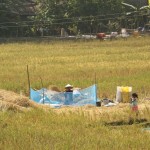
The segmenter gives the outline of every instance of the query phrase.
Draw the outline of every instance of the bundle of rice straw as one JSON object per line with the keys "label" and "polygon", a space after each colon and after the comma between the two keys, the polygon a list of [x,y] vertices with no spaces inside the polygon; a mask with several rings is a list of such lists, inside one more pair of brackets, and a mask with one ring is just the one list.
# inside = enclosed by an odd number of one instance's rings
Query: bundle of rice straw
{"label": "bundle of rice straw", "polygon": [[58,90],[60,89],[56,86],[53,86],[49,85],[47,89],[50,90],[58,92],[61,92],[61,90]]}
{"label": "bundle of rice straw", "polygon": [[27,111],[27,108],[49,108],[46,106],[40,105],[30,100],[29,98],[19,94],[17,94],[11,91],[7,91],[2,89],[0,89],[0,111],[6,110],[23,111],[26,109]]}

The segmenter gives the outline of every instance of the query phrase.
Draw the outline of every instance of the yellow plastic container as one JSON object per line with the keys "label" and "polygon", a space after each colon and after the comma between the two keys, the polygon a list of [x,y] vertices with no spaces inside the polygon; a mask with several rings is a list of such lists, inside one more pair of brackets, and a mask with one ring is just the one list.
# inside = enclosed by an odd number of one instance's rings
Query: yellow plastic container
{"label": "yellow plastic container", "polygon": [[132,89],[131,87],[121,87],[121,92],[122,102],[125,103],[129,103],[130,101],[130,100]]}

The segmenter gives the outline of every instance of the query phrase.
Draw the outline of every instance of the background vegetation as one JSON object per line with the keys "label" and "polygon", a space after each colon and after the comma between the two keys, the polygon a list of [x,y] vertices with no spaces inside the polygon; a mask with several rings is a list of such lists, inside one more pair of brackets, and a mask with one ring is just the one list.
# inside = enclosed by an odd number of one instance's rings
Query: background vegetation
{"label": "background vegetation", "polygon": [[[147,0],[140,1],[114,0],[105,1],[101,0],[58,0],[60,1],[54,0],[37,0],[33,1],[29,0],[14,0],[16,1],[8,0],[0,0],[0,21],[1,19],[0,27],[0,31],[1,37],[18,37],[41,36],[60,36],[61,28],[65,29],[69,35],[88,34],[95,34],[99,32],[108,32],[108,33],[116,31],[120,32],[121,28],[136,29],[139,27],[145,27],[148,31],[149,18],[150,14],[149,13],[149,8],[139,9],[143,6],[149,5],[148,4]],[[127,2],[133,5],[133,7],[130,7],[122,5],[122,2]],[[134,9],[135,6],[138,9]]]}

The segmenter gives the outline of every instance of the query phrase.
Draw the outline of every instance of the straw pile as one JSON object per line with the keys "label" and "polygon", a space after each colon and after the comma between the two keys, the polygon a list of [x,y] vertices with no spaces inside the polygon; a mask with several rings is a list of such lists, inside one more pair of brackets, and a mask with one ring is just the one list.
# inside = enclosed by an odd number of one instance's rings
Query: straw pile
{"label": "straw pile", "polygon": [[61,92],[61,90],[56,86],[50,85],[46,88],[49,90],[56,91],[57,92]]}
{"label": "straw pile", "polygon": [[30,109],[28,108],[46,108],[46,106],[43,106],[35,103],[28,98],[20,94],[17,94],[11,91],[8,91],[0,89],[0,111],[12,110],[13,111],[25,111]]}

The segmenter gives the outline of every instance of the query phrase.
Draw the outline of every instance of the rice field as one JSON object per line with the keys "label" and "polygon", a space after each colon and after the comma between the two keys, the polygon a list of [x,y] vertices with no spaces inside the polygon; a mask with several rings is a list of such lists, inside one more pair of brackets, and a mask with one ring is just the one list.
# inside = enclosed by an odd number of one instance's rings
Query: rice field
{"label": "rice field", "polygon": [[[75,112],[63,113],[59,114],[55,113],[51,110],[46,112],[40,109],[34,110],[29,111],[25,113],[4,112],[0,112],[0,126],[1,130],[0,135],[0,149],[5,150],[13,149],[22,150],[29,150],[36,149],[41,150],[45,149],[59,150],[59,149],[68,150],[72,149],[79,150],[83,149],[88,150],[113,149],[111,150],[122,149],[141,149],[148,150],[150,147],[149,139],[150,141],[150,132],[143,130],[150,125],[149,121],[144,118],[141,119],[141,123],[135,123],[131,125],[128,124],[128,118],[127,109],[122,112],[118,112],[114,113],[110,114],[110,110],[100,115],[96,119],[95,114],[96,110],[93,110],[93,117],[88,116],[84,115],[84,112],[82,108],[80,108]],[[92,108],[88,108],[89,111]]]}
{"label": "rice field", "polygon": [[108,97],[114,98],[116,91],[116,86],[132,86],[133,90],[137,92],[143,96],[147,95],[150,89],[149,79],[150,73],[150,38],[148,37],[146,38],[131,38],[126,41],[122,40],[112,41],[107,41],[101,42],[97,40],[91,41],[50,41],[46,43],[44,42],[39,43],[35,42],[14,43],[8,44],[1,44],[0,47],[0,88],[14,91],[20,93],[21,90],[27,96],[28,92],[27,65],[29,66],[31,85],[32,88],[38,89],[42,88],[41,79],[42,78],[44,88],[50,85],[54,85],[63,90],[65,85],[69,83],[75,87],[79,87],[84,88],[91,85],[95,83],[95,73],[98,86],[98,93],[100,98],[104,95],[108,95]]}
{"label": "rice field", "polygon": [[150,126],[150,102],[144,102],[144,98],[149,97],[150,85],[150,37],[130,38],[126,41],[122,40],[110,41],[105,41],[101,42],[97,40],[89,41],[63,41],[35,42],[9,43],[0,45],[0,89],[10,90],[28,96],[27,64],[29,67],[31,86],[33,88],[38,89],[42,88],[40,77],[42,79],[44,87],[51,85],[57,86],[60,90],[64,90],[64,86],[69,83],[77,87],[84,88],[95,83],[95,73],[96,75],[96,82],[98,85],[98,95],[101,99],[106,96],[113,99],[115,98],[116,90],[116,86],[133,86],[133,91],[138,93],[140,98],[140,114],[138,120],[131,124],[129,124],[130,111],[129,110],[129,104],[122,104],[112,108],[94,107],[68,108],[44,110],[40,108],[31,108],[26,112],[0,111],[0,150],[21,150],[19,149],[28,150],[32,149],[47,150],[93,150],[110,149],[114,150],[121,149],[142,149],[146,150],[150,149],[150,145],[149,141],[150,137],[150,133],[142,129]]}

